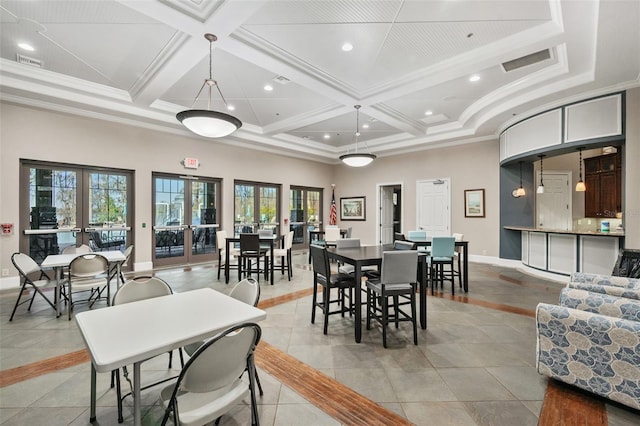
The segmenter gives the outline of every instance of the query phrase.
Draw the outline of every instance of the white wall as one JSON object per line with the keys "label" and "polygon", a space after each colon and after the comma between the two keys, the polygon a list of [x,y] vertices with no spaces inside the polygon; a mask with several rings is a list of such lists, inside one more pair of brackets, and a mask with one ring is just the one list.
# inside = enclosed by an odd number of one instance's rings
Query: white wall
{"label": "white wall", "polygon": [[[364,244],[374,244],[376,240],[376,192],[378,184],[403,183],[402,228],[404,232],[416,229],[416,181],[434,178],[451,178],[451,216],[452,232],[463,233],[469,242],[469,252],[474,255],[499,256],[499,142],[497,138],[493,141],[424,151],[399,156],[378,158],[369,166],[362,168],[350,168],[342,165],[336,167],[335,178],[337,203],[340,197],[366,196],[367,222],[347,221],[338,223],[342,227],[353,226],[353,236],[361,239]],[[464,189],[485,189],[485,218],[464,218]]]}
{"label": "white wall", "polygon": [[640,147],[640,87],[627,91],[626,114],[625,174],[624,205],[625,247],[630,248],[640,249]]}

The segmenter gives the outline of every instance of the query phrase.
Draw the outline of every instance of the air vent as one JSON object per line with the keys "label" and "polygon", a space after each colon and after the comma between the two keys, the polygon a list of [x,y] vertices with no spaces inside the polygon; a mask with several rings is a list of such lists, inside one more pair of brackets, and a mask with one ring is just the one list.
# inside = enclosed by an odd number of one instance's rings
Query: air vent
{"label": "air vent", "polygon": [[37,59],[28,57],[20,54],[17,54],[17,62],[23,64],[39,68],[42,68],[42,61]]}
{"label": "air vent", "polygon": [[278,83],[284,85],[290,83],[290,80],[287,78],[283,76],[275,76],[273,80]]}
{"label": "air vent", "polygon": [[517,69],[547,60],[551,58],[551,53],[549,49],[546,49],[541,51],[530,54],[513,60],[502,63],[502,66],[506,73]]}

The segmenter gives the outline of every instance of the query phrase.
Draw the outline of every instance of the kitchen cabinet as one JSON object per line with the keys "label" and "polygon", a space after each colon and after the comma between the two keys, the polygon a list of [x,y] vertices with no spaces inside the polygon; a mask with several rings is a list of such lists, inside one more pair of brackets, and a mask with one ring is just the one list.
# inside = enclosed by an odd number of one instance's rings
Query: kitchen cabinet
{"label": "kitchen cabinet", "polygon": [[615,218],[617,212],[622,211],[621,172],[620,153],[615,153],[594,157],[584,159],[586,192],[585,193],[585,217],[606,218]]}

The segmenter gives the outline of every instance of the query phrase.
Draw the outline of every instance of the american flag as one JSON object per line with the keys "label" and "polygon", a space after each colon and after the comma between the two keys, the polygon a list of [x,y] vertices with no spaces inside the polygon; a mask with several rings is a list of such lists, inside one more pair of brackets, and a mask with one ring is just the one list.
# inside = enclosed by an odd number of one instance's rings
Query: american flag
{"label": "american flag", "polygon": [[334,190],[332,188],[332,199],[331,203],[330,212],[329,224],[332,225],[336,225],[337,223],[337,206],[336,206]]}

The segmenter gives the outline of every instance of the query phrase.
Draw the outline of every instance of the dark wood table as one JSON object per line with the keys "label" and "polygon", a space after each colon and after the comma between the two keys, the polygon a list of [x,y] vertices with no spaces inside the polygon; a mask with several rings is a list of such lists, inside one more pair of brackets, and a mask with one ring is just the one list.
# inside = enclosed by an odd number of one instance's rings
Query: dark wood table
{"label": "dark wood table", "polygon": [[[362,267],[374,265],[380,267],[382,262],[383,252],[394,250],[393,245],[368,246],[362,246],[358,248],[341,248],[331,247],[327,248],[328,257],[354,266],[354,276],[356,283],[361,283],[362,275]],[[426,299],[427,279],[426,254],[419,256],[419,263],[422,268],[422,278],[419,282],[420,294],[420,323],[422,329],[426,329]],[[361,310],[362,296],[362,287],[357,285],[355,293],[355,305],[360,308],[355,308],[355,342],[360,344],[362,332],[362,314]]]}
{"label": "dark wood table", "polygon": [[[468,241],[456,241],[455,244],[456,247],[461,247],[463,251],[459,254],[463,256],[463,262],[461,274],[462,274],[462,280],[463,288],[464,292],[468,292]],[[418,247],[422,246],[429,247],[432,245],[431,236],[425,240],[423,239],[408,239],[406,240],[415,243]]]}
{"label": "dark wood table", "polygon": [[[284,235],[274,235],[270,237],[260,237],[259,239],[260,243],[264,243],[269,245],[270,249],[270,257],[269,261],[270,277],[271,284],[273,285],[274,279],[274,270],[273,266],[274,262],[274,249],[277,241],[280,243],[280,247],[283,247],[284,243]],[[231,244],[240,242],[240,237],[226,237],[225,264],[225,283],[229,283],[229,277],[230,273],[229,262],[230,248]]]}

